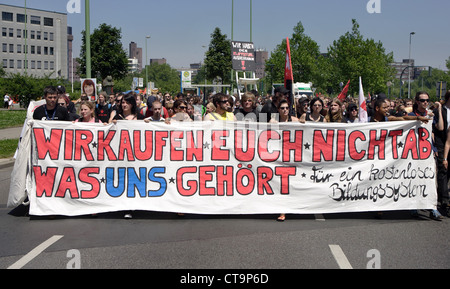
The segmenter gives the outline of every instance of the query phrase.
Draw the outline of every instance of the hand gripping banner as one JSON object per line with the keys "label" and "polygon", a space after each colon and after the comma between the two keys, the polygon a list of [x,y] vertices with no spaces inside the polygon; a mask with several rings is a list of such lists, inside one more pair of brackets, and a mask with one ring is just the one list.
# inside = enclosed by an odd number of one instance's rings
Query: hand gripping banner
{"label": "hand gripping banner", "polygon": [[[31,215],[63,215],[72,216],[124,210],[137,210],[205,214],[276,214],[280,213],[309,214],[420,209],[435,209],[437,204],[435,179],[436,175],[431,136],[431,125],[418,122],[396,122],[357,124],[302,124],[298,123],[276,124],[219,121],[182,123],[147,123],[136,121],[124,121],[109,125],[35,121],[31,127],[29,149],[22,147],[19,153],[28,155],[28,173],[26,179]],[[10,196],[19,193],[11,190]]]}

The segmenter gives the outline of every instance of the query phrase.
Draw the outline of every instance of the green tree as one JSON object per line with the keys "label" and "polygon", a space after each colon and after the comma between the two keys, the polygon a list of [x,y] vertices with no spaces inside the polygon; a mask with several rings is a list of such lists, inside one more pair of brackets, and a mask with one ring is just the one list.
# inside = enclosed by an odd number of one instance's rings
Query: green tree
{"label": "green tree", "polygon": [[355,94],[359,92],[359,77],[362,77],[363,84],[365,92],[383,92],[387,90],[387,82],[394,79],[395,69],[390,65],[393,61],[393,53],[387,53],[381,42],[376,42],[372,39],[364,39],[359,30],[359,25],[354,18],[352,21],[353,26],[351,32],[348,32],[337,40],[328,48],[328,52],[331,75],[331,85],[335,91],[339,90],[338,84],[341,82],[347,83],[349,79],[351,82],[349,90],[349,94]]}
{"label": "green tree", "polygon": [[[416,78],[411,84],[411,94],[413,98],[418,91],[427,91],[429,94],[431,99],[435,100],[439,99],[436,94],[437,92],[437,84],[441,82],[447,82],[447,86],[450,82],[450,75],[444,71],[439,69],[433,68],[430,76],[429,71],[422,71],[419,77]],[[403,89],[405,93],[405,85]],[[398,82],[398,86],[400,86],[399,84]],[[406,89],[407,91],[407,86]]]}
{"label": "green tree", "polygon": [[169,92],[174,94],[180,91],[180,87],[181,77],[179,72],[175,69],[171,68],[171,66],[167,64],[162,64],[154,63],[148,67],[148,71],[149,79],[155,83],[155,87],[159,89],[162,93]]}
{"label": "green tree", "polygon": [[[317,79],[319,74],[318,65],[320,54],[319,46],[315,41],[305,34],[305,29],[300,21],[294,28],[294,32],[289,39],[291,52],[291,58],[294,77],[294,82],[309,82]],[[274,82],[284,82],[284,73],[286,56],[287,44],[286,39],[283,39],[282,43],[277,46],[266,63],[266,71],[269,75],[273,70],[273,78]]]}
{"label": "green tree", "polygon": [[210,79],[220,78],[222,81],[222,83],[230,83],[230,77],[232,68],[231,47],[231,41],[227,39],[227,34],[222,34],[221,30],[217,27],[211,35],[211,41],[209,45],[209,49],[206,53],[206,57],[205,62],[207,74],[207,78]]}
{"label": "green tree", "polygon": [[[94,78],[98,73],[102,79],[103,79],[110,75],[116,80],[124,78],[128,72],[128,62],[127,55],[123,48],[121,41],[121,29],[116,28],[106,24],[102,24],[95,30],[91,36],[91,67],[92,71],[91,74]],[[82,77],[86,77],[86,40],[85,33],[83,30],[82,44],[80,56],[77,60],[80,65],[78,72]]]}
{"label": "green tree", "polygon": [[[178,71],[174,69],[168,64],[163,64],[153,63],[147,67],[149,80],[150,81],[155,83],[155,87],[159,89],[159,91],[163,92],[168,92],[174,94],[180,91],[180,75]],[[144,69],[140,72],[133,73],[128,75],[122,79],[115,81],[114,91],[127,91],[131,89],[132,82],[134,77],[143,78],[145,79],[145,66]]]}
{"label": "green tree", "polygon": [[446,64],[447,68],[449,71],[448,71],[450,74],[450,56],[448,60],[446,60]]}
{"label": "green tree", "polygon": [[61,79],[51,79],[49,75],[42,77],[38,78],[31,75],[18,73],[14,74],[8,72],[4,77],[0,78],[0,94],[3,95],[7,92],[20,103],[22,107],[28,107],[29,103],[33,100],[40,99],[43,95],[44,88],[51,85],[56,86],[61,85],[69,87],[69,83],[65,80]]}

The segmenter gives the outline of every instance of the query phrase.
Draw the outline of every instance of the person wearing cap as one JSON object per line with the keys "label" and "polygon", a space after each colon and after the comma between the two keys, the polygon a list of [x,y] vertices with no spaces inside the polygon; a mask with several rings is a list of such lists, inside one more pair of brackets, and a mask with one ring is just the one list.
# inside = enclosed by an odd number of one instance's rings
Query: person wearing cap
{"label": "person wearing cap", "polygon": [[358,106],[354,103],[350,103],[347,108],[347,112],[344,118],[344,121],[347,123],[359,123],[358,112]]}
{"label": "person wearing cap", "polygon": [[286,100],[288,99],[288,95],[290,91],[285,88],[284,86],[280,86],[275,89],[275,94],[272,98],[272,100],[268,100],[262,109],[259,116],[259,121],[262,122],[270,122],[271,118],[276,118],[274,119],[278,120],[278,110],[277,108],[279,104],[282,100]]}
{"label": "person wearing cap", "polygon": [[303,115],[307,113],[308,113],[309,103],[310,100],[304,95],[303,95],[296,99],[297,105],[296,112],[297,110],[297,118],[299,118]]}

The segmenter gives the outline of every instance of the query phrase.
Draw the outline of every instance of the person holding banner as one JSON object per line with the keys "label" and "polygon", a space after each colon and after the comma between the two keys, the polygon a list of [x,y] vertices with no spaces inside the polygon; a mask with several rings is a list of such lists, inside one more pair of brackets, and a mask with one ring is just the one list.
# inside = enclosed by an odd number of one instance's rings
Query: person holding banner
{"label": "person holding banner", "polygon": [[237,121],[236,117],[233,112],[228,112],[229,109],[231,105],[230,106],[229,97],[225,94],[221,93],[217,93],[214,97],[213,99],[213,103],[216,108],[215,112],[212,112],[205,115],[204,120],[208,120],[212,121],[216,120],[229,121]]}
{"label": "person holding banner", "polygon": [[278,109],[277,108],[282,100],[286,100],[288,99],[288,95],[290,91],[285,88],[284,86],[280,86],[275,89],[275,94],[272,98],[272,100],[268,100],[263,107],[259,115],[259,121],[264,122],[269,122],[272,118],[272,114],[276,114],[278,113]]}
{"label": "person holding banner", "polygon": [[283,100],[279,103],[278,108],[279,120],[277,120],[274,118],[273,117],[270,121],[270,123],[274,123],[293,122],[299,122],[299,119],[295,117],[290,115],[290,110],[289,103],[287,100]]}
{"label": "person holding banner", "polygon": [[[302,96],[302,97],[295,99],[296,105],[296,117],[300,119],[302,115],[308,113],[309,111],[310,104],[310,100],[305,96]],[[311,109],[310,111],[312,111]]]}
{"label": "person holding banner", "polygon": [[152,107],[153,115],[144,119],[145,122],[148,123],[152,121],[157,121],[155,122],[161,121],[165,121],[165,120],[162,116],[163,107],[161,102],[158,100],[157,100],[152,103]]}
{"label": "person holding banner", "polygon": [[67,108],[57,105],[58,97],[58,92],[56,87],[52,86],[49,86],[44,89],[44,98],[47,104],[40,106],[34,111],[33,115],[33,119],[38,120],[63,121],[71,121]]}
{"label": "person holding banner", "polygon": [[[408,115],[413,116],[421,116],[428,117],[429,112],[428,109],[428,105],[430,104],[430,100],[429,95],[427,92],[421,91],[416,94],[415,99],[415,103],[413,106],[413,111],[409,113],[408,114]],[[438,101],[438,105],[440,106],[440,104]]]}
{"label": "person holding banner", "polygon": [[[448,183],[450,176],[450,171],[448,168],[448,151],[450,147],[450,141],[449,134],[450,130],[448,129],[450,122],[450,90],[445,95],[444,100],[445,102],[434,110],[435,120],[437,123],[436,117],[441,117],[443,126],[441,129],[437,126],[433,128],[434,134],[435,145],[438,151],[437,160],[437,183],[438,197],[441,204],[441,208],[444,213],[450,218],[450,207],[449,188]],[[447,153],[444,151],[447,150]]]}
{"label": "person holding banner", "polygon": [[358,112],[358,105],[357,107],[356,103],[350,103],[347,108],[347,112],[345,118],[344,116],[344,121],[347,123],[359,123]]}
{"label": "person holding banner", "polygon": [[390,116],[388,116],[389,105],[388,104],[385,99],[381,98],[383,99],[377,99],[374,104],[373,111],[374,109],[373,116],[369,118],[369,122],[378,122],[397,121],[418,120],[423,122],[426,123],[429,121],[428,117],[412,115],[406,115],[402,117]]}
{"label": "person holding banner", "polygon": [[83,101],[80,106],[80,113],[81,117],[80,118],[75,120],[74,122],[94,123],[100,123],[101,121],[95,117],[95,106],[93,102],[87,101]]}
{"label": "person holding banner", "polygon": [[305,123],[306,121],[317,122],[326,122],[325,118],[321,113],[323,109],[324,105],[323,101],[320,97],[316,97],[311,100],[309,104],[310,108],[310,112],[309,112],[302,114],[299,120],[301,123]]}
{"label": "person holding banner", "polygon": [[241,107],[237,108],[234,112],[234,113],[236,117],[239,121],[244,121],[242,120],[257,122],[258,120],[258,113],[255,108],[256,108],[256,98],[254,94],[250,92],[245,92],[242,97],[241,100]]}
{"label": "person holding banner", "polygon": [[[143,120],[144,118],[145,117],[138,113],[138,110],[136,100],[136,96],[134,92],[129,92],[128,94],[124,95],[120,102],[121,103],[117,110],[112,122],[115,123],[119,120],[119,121],[126,120]],[[132,211],[125,211],[124,214],[124,218],[127,219],[132,219]]]}
{"label": "person holding banner", "polygon": [[174,102],[174,106],[173,104],[175,114],[170,118],[166,118],[166,123],[170,124],[171,120],[180,121],[184,121],[189,122],[193,121],[187,112],[188,104],[187,106],[187,101],[183,99],[178,99]]}
{"label": "person holding banner", "polygon": [[[270,119],[270,123],[274,123],[293,122],[299,122],[299,119],[295,117],[290,115],[290,109],[289,102],[286,100],[281,100],[278,107],[279,121],[278,121],[274,118]],[[283,212],[277,219],[277,221],[281,222],[285,222],[286,216]]]}
{"label": "person holding banner", "polygon": [[[69,98],[65,95],[59,95],[58,98],[58,105],[63,107],[69,110],[69,105],[71,102]],[[70,120],[74,121],[81,117],[78,114],[74,113],[73,113],[69,111],[69,114]]]}
{"label": "person holding banner", "polygon": [[344,122],[344,119],[342,107],[342,102],[338,99],[336,98],[329,103],[329,109],[327,114],[325,118],[327,122],[335,122],[340,123]]}
{"label": "person holding banner", "polygon": [[144,116],[138,113],[138,110],[136,101],[136,97],[134,92],[130,92],[123,97],[121,102],[120,111],[117,111],[114,117],[114,118],[113,122],[119,120],[143,120]]}

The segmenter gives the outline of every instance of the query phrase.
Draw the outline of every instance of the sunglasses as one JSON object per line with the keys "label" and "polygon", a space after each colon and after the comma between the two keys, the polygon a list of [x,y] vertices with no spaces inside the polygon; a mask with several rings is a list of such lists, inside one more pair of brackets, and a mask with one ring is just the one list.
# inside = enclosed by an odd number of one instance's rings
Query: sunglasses
{"label": "sunglasses", "polygon": [[424,103],[425,102],[429,102],[429,99],[420,99],[417,101]]}
{"label": "sunglasses", "polygon": [[289,107],[280,107],[280,110],[289,110]]}
{"label": "sunglasses", "polygon": [[183,109],[183,110],[188,108],[185,106],[180,106],[179,109]]}

